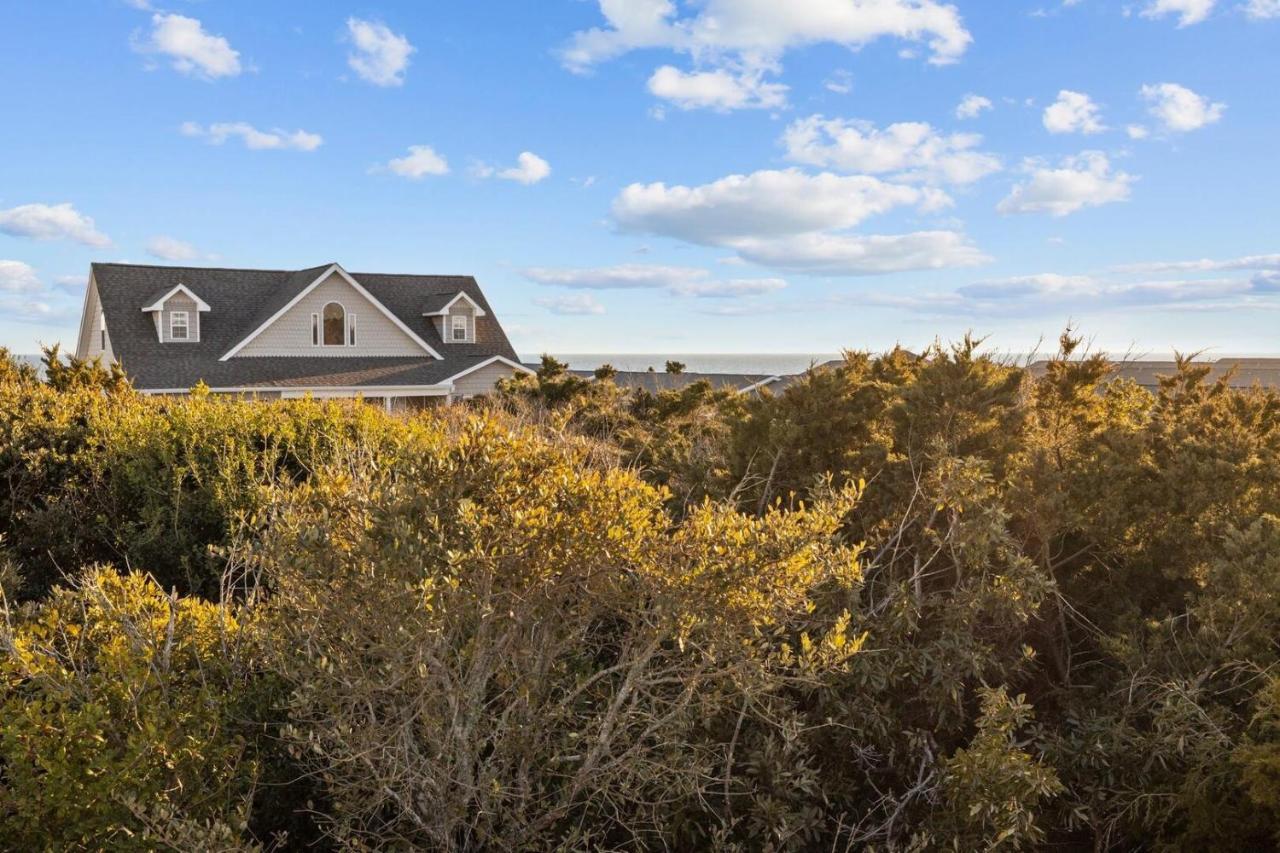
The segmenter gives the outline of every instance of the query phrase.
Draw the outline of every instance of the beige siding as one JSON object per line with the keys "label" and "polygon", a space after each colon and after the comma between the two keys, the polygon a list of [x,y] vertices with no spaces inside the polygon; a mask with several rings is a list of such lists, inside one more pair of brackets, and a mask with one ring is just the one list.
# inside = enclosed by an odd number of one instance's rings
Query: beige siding
{"label": "beige siding", "polygon": [[[425,351],[336,273],[312,291],[237,353],[236,357],[279,356],[329,357],[334,356],[424,356]],[[314,346],[312,342],[312,314],[322,315],[324,306],[331,301],[341,302],[348,313],[357,316],[357,346]]]}
{"label": "beige siding", "polygon": [[[194,343],[199,340],[199,326],[201,319],[196,302],[184,293],[179,292],[171,296],[163,305],[160,314],[161,323],[160,328],[161,342],[179,344]],[[188,338],[174,341],[170,336],[171,326],[171,318],[174,312],[186,312],[188,321]]]}
{"label": "beige siding", "polygon": [[86,359],[101,357],[105,364],[114,361],[109,334],[102,334],[102,310],[95,283],[90,280],[85,306],[85,316],[82,320],[81,336],[77,348],[77,356]]}
{"label": "beige siding", "polygon": [[454,381],[455,390],[454,397],[459,398],[476,395],[491,393],[499,379],[511,378],[517,372],[507,364],[496,363],[475,371]]}

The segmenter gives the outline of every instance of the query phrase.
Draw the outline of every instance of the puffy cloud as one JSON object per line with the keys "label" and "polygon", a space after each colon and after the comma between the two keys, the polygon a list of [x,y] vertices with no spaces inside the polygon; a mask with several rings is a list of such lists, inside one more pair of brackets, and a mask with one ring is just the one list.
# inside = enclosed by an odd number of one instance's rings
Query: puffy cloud
{"label": "puffy cloud", "polygon": [[[709,108],[720,110],[779,107],[785,103],[787,86],[764,81],[764,75],[780,73],[780,61],[788,50],[820,43],[836,43],[853,50],[885,37],[929,44],[931,63],[940,65],[958,61],[972,40],[954,6],[937,0],[806,0],[802,2],[776,2],[772,0],[704,0],[683,16],[673,0],[598,0],[607,26],[576,32],[560,53],[563,64],[572,71],[584,72],[599,63],[637,49],[664,48],[691,56],[697,67],[687,72],[668,66],[660,67],[649,80],[650,91],[686,109]],[[837,92],[849,92],[848,80],[837,78],[827,86]]]}
{"label": "puffy cloud", "polygon": [[208,34],[199,20],[181,15],[156,13],[152,17],[152,28],[145,38],[135,37],[134,48],[140,52],[160,54],[169,57],[174,68],[182,73],[207,79],[235,76],[243,71],[238,54],[224,37]]}
{"label": "puffy cloud", "polygon": [[348,63],[361,79],[378,86],[388,87],[403,85],[410,56],[416,49],[404,36],[393,32],[385,24],[352,17],[347,20],[348,31],[354,50],[348,57]]}
{"label": "puffy cloud", "polygon": [[94,220],[80,213],[69,202],[55,205],[39,204],[28,204],[0,211],[0,233],[46,241],[55,240],[69,240],[95,248],[105,248],[111,245],[110,239],[97,230]]}
{"label": "puffy cloud", "polygon": [[829,173],[810,175],[795,169],[730,176],[698,187],[670,186],[662,183],[629,185],[615,199],[611,210],[620,230],[665,236],[701,245],[730,248],[746,260],[777,268],[836,275],[867,275],[911,269],[933,269],[986,262],[987,258],[955,232],[935,231],[898,235],[859,235],[846,232],[871,216],[908,206],[930,213],[951,204],[950,197],[937,189],[890,183],[868,175],[841,176]]}
{"label": "puffy cloud", "polygon": [[385,166],[387,170],[397,175],[415,180],[431,175],[436,176],[448,174],[449,170],[447,160],[430,146],[422,145],[410,146],[407,156],[393,159]]}
{"label": "puffy cloud", "polygon": [[1023,167],[1029,175],[1029,179],[1016,185],[1011,192],[996,208],[1001,213],[1046,213],[1056,216],[1064,216],[1086,208],[1127,200],[1135,178],[1123,172],[1113,171],[1106,155],[1096,151],[1087,151],[1073,157],[1064,158],[1059,168],[1053,168],[1038,160],[1028,160]]}
{"label": "puffy cloud", "polygon": [[189,243],[167,236],[162,235],[151,238],[146,245],[146,252],[153,257],[164,260],[173,261],[194,260],[206,257],[206,255]]}
{"label": "puffy cloud", "polygon": [[41,290],[42,286],[35,269],[24,262],[12,260],[0,260],[0,292],[9,293],[22,293],[37,292]]}
{"label": "puffy cloud", "polygon": [[1148,0],[1146,7],[1142,10],[1142,16],[1150,18],[1158,18],[1170,15],[1177,15],[1179,19],[1178,27],[1184,27],[1199,23],[1207,19],[1215,6],[1216,0]]}
{"label": "puffy cloud", "polygon": [[955,6],[931,0],[808,0],[804,3],[767,0],[705,0],[692,15],[681,17],[673,0],[598,0],[607,27],[577,32],[560,54],[566,66],[578,71],[636,49],[666,48],[700,57],[734,56],[752,60],[776,60],[788,50],[818,43],[836,43],[855,49],[887,36],[929,45],[933,64],[946,64],[960,59],[972,40]]}
{"label": "puffy cloud", "polygon": [[648,81],[649,92],[657,97],[670,101],[683,110],[709,108],[720,112],[748,108],[777,108],[785,105],[788,87],[782,84],[765,82],[761,70],[735,73],[725,69],[693,72],[685,72],[667,64],[657,69]]}
{"label": "puffy cloud", "polygon": [[323,139],[320,135],[300,130],[290,132],[279,129],[268,131],[261,131],[246,122],[216,123],[206,127],[194,122],[185,122],[179,130],[183,135],[205,139],[211,144],[220,145],[232,138],[239,138],[246,148],[253,150],[281,150],[314,151],[323,144]]}
{"label": "puffy cloud", "polygon": [[935,210],[950,200],[938,191],[885,182],[867,175],[840,176],[829,173],[809,175],[795,169],[780,171],[760,171],[747,175],[733,175],[702,186],[668,186],[662,183],[628,185],[614,201],[611,212],[622,230],[658,234],[697,243],[720,245],[741,236],[776,236],[856,226],[869,217],[903,206],[917,205]]}
{"label": "puffy cloud", "polygon": [[1073,133],[1094,134],[1105,130],[1098,107],[1087,94],[1066,90],[1061,90],[1055,103],[1046,108],[1043,114],[1043,126],[1052,133]]}
{"label": "puffy cloud", "polygon": [[601,304],[589,293],[581,293],[560,296],[540,297],[533,300],[534,304],[560,315],[601,315],[606,313],[605,307]]}
{"label": "puffy cloud", "polygon": [[717,280],[704,268],[639,264],[626,264],[606,267],[580,268],[558,268],[536,267],[523,270],[524,277],[539,284],[591,290],[634,289],[663,290],[674,295],[704,298],[729,298],[761,295],[778,291],[786,287],[787,281],[777,278],[741,279]]}
{"label": "puffy cloud", "polygon": [[1226,108],[1225,104],[1211,102],[1206,98],[1183,86],[1171,83],[1163,83],[1142,86],[1141,95],[1149,104],[1149,113],[1160,121],[1165,129],[1172,132],[1185,132],[1198,129],[1219,121]]}
{"label": "puffy cloud", "polygon": [[1249,0],[1244,9],[1246,14],[1250,19],[1257,20],[1266,20],[1280,18],[1280,0]]}
{"label": "puffy cloud", "polygon": [[960,184],[971,183],[1002,168],[1000,160],[993,155],[974,150],[983,140],[978,134],[941,134],[927,123],[901,122],[879,129],[869,122],[831,119],[816,115],[795,122],[784,132],[783,139],[789,160],[814,166],[834,168],[844,171],[894,175],[903,180],[924,180]]}
{"label": "puffy cloud", "polygon": [[1131,124],[1126,127],[1126,133],[1131,140],[1139,140],[1146,139],[1149,135],[1149,129],[1143,125]]}
{"label": "puffy cloud", "polygon": [[978,117],[982,112],[994,109],[992,102],[988,98],[971,93],[965,96],[955,110],[955,114],[958,119],[972,119]]}
{"label": "puffy cloud", "polygon": [[518,157],[516,166],[498,171],[497,177],[527,185],[535,184],[547,178],[551,173],[550,163],[532,152],[524,151]]}

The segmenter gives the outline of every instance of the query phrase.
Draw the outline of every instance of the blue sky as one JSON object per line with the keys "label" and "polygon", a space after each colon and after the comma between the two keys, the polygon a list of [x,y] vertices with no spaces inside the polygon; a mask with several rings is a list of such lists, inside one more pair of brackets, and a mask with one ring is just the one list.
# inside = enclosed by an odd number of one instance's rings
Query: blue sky
{"label": "blue sky", "polygon": [[1023,350],[1072,322],[1102,348],[1280,353],[1280,0],[956,0],[549,0],[508,2],[161,0],[9,0],[0,10],[0,344],[21,353],[73,336],[91,260],[299,268],[336,260],[349,270],[476,274],[521,352],[814,352],[920,344],[974,330],[1004,349]]}

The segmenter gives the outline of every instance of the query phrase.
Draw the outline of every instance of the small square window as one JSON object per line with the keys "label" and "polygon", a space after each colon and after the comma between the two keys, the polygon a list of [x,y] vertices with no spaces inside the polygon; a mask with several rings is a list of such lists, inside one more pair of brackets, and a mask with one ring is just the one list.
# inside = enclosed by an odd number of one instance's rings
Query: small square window
{"label": "small square window", "polygon": [[170,339],[176,341],[185,341],[190,339],[189,313],[185,311],[173,311],[170,315]]}
{"label": "small square window", "polygon": [[464,342],[468,340],[468,334],[467,319],[465,315],[456,315],[452,317],[452,330],[451,339],[456,342]]}

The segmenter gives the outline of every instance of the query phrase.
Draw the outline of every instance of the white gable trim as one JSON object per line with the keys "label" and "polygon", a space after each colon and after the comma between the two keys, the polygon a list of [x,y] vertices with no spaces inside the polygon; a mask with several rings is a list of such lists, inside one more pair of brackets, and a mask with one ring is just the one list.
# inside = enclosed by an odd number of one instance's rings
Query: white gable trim
{"label": "white gable trim", "polygon": [[333,264],[271,317],[237,344],[218,360],[225,361],[231,358],[268,328],[332,274],[338,274],[352,287],[398,328],[434,358],[443,360],[442,356],[413,331],[337,264]]}
{"label": "white gable trim", "polygon": [[746,394],[757,390],[763,387],[774,383],[780,380],[781,376],[772,376],[752,384],[739,389],[739,393]]}
{"label": "white gable trim", "polygon": [[175,293],[182,292],[194,301],[196,304],[198,312],[210,312],[211,308],[184,284],[180,283],[150,305],[146,306],[141,309],[144,312],[155,312],[162,311],[164,305]]}
{"label": "white gable trim", "polygon": [[500,363],[510,367],[515,370],[530,375],[535,375],[535,371],[523,365],[513,361],[503,356],[494,356],[453,375],[441,381],[441,384],[454,381],[481,369],[496,363]]}
{"label": "white gable trim", "polygon": [[432,312],[424,312],[422,316],[441,316],[446,315],[454,304],[461,299],[465,299],[472,307],[477,317],[482,317],[487,315],[483,308],[464,292],[460,292],[455,296],[439,310]]}
{"label": "white gable trim", "polygon": [[[89,339],[86,333],[86,328],[92,321],[89,317],[88,307],[91,301],[90,296],[92,292],[96,292],[96,281],[91,267],[90,275],[87,282],[82,307],[82,316],[77,344],[76,358],[86,358]],[[99,312],[103,314],[100,295],[98,299]],[[87,331],[92,334],[91,327]]]}

